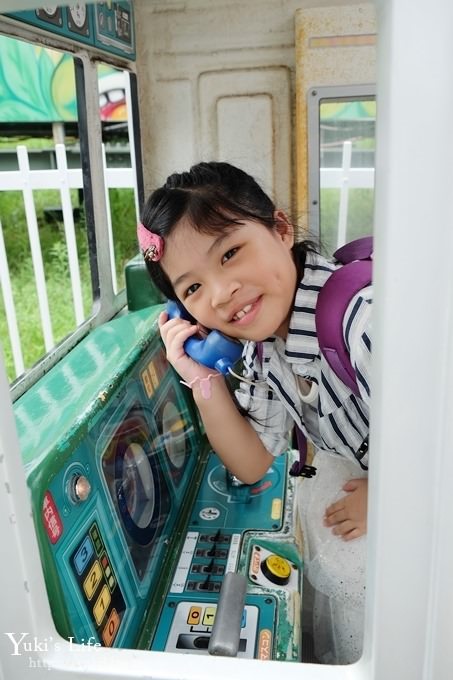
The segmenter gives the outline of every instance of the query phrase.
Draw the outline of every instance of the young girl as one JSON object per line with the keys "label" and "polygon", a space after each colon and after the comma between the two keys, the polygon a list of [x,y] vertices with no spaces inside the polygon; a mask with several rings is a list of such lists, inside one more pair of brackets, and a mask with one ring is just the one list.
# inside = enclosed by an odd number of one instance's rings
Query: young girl
{"label": "young girl", "polygon": [[[158,322],[169,360],[185,384],[192,388],[210,443],[228,469],[242,481],[252,485],[264,475],[275,457],[287,451],[294,424],[298,425],[315,447],[317,476],[305,482],[299,499],[304,533],[304,572],[314,590],[315,650],[320,661],[346,663],[357,660],[361,652],[364,597],[364,565],[367,499],[367,454],[362,451],[369,429],[370,310],[370,288],[364,289],[350,303],[343,324],[345,340],[357,377],[361,398],[356,397],[338,378],[320,353],[315,328],[314,314],[320,289],[338,265],[320,256],[309,242],[295,242],[293,227],[284,212],[278,209],[250,175],[228,164],[212,162],[195,165],[188,172],[171,175],[163,186],[152,193],[144,208],[137,235],[151,278],[168,298],[179,300],[200,326],[161,314]],[[237,404],[221,374],[194,361],[184,352],[184,341],[201,330],[214,329],[243,342],[243,379],[235,395]]]}

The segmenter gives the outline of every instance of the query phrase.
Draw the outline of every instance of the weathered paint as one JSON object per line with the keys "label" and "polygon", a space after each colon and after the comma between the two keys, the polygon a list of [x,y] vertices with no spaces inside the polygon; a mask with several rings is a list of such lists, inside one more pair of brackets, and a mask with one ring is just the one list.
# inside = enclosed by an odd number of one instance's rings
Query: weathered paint
{"label": "weathered paint", "polygon": [[82,439],[90,421],[106,404],[121,382],[126,367],[131,365],[150,343],[155,334],[156,320],[162,306],[148,308],[129,314],[125,314],[97,328],[16,402],[14,408],[23,461],[28,475],[59,442],[71,442],[76,437]]}

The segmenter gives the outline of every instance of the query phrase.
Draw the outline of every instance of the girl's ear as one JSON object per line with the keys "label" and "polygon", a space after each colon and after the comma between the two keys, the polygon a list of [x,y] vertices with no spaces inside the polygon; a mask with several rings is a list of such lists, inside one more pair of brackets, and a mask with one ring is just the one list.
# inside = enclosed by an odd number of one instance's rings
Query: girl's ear
{"label": "girl's ear", "polygon": [[285,212],[279,210],[274,211],[274,216],[276,229],[282,240],[289,248],[292,248],[294,241],[294,229],[292,224],[289,220]]}

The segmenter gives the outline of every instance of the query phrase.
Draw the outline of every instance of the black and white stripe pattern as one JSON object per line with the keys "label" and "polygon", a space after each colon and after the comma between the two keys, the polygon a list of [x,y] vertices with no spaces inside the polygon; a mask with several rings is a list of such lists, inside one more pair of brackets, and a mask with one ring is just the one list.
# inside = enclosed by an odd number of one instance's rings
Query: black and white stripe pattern
{"label": "black and white stripe pattern", "polygon": [[[361,398],[355,396],[340,380],[320,354],[315,325],[315,312],[319,291],[338,265],[318,255],[310,253],[307,257],[304,276],[298,287],[286,342],[280,338],[273,337],[263,342],[261,362],[254,342],[246,342],[244,349],[244,377],[256,381],[266,381],[253,385],[242,382],[236,393],[239,402],[253,417],[250,421],[259,434],[266,448],[274,455],[279,455],[288,447],[288,434],[295,421],[317,448],[328,450],[350,458],[357,458],[363,455],[357,453],[368,434],[369,424],[372,286],[367,287],[354,297],[348,307],[343,322],[344,337],[357,377]],[[310,405],[302,403],[297,388],[297,375],[318,384],[319,392],[317,401]],[[367,465],[367,453],[361,460],[361,465]]]}

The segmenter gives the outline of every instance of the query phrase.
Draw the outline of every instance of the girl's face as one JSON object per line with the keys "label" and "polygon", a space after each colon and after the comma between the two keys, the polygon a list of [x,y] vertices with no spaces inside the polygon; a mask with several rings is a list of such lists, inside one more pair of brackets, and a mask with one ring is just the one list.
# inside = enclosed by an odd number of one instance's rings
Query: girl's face
{"label": "girl's face", "polygon": [[274,334],[286,338],[297,281],[296,268],[291,251],[294,240],[293,230],[284,213],[279,211],[275,213],[276,227],[272,230],[255,221],[245,219],[239,226],[233,225],[231,230],[223,230],[216,234],[206,234],[195,231],[191,225],[183,220],[177,225],[166,241],[161,264],[172,283],[178,297],[189,312],[202,325],[239,339],[260,341]]}

